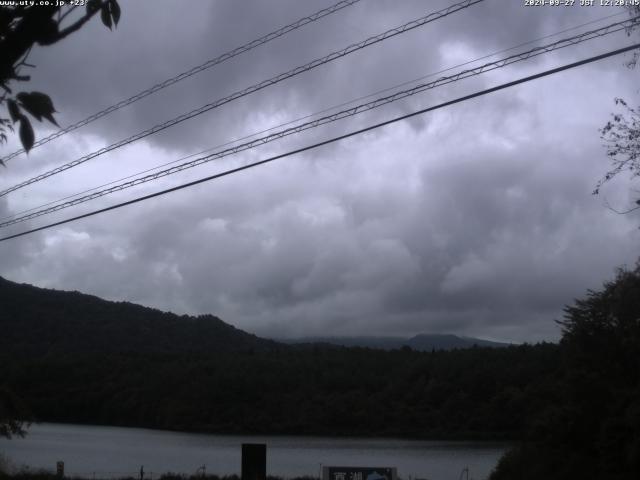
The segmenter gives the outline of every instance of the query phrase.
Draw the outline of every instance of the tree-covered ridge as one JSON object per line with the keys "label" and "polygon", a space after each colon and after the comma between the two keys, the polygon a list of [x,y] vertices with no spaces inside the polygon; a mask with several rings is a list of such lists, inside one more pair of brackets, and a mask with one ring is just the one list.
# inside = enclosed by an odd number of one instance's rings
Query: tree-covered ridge
{"label": "tree-covered ridge", "polygon": [[36,420],[93,423],[218,432],[354,435],[390,435],[431,438],[516,438],[524,427],[523,418],[545,397],[545,379],[554,377],[558,362],[557,345],[522,346],[499,349],[485,348],[421,353],[408,348],[391,351],[323,346],[294,347],[264,340],[236,329],[213,316],[185,317],[126,303],[110,302],[75,292],[60,292],[0,280],[0,301],[4,313],[0,319],[0,378],[30,409]]}
{"label": "tree-covered ridge", "polygon": [[193,316],[181,316],[125,302],[112,302],[81,293],[44,289],[8,281],[0,277],[0,303],[2,310],[0,317],[0,350],[22,356],[46,354],[92,353],[135,352],[141,353],[202,352],[273,349],[277,344],[271,340],[262,339],[238,329],[211,315]]}
{"label": "tree-covered ridge", "polygon": [[532,414],[523,435],[523,443],[508,454],[501,462],[492,479],[555,479],[578,478],[585,480],[616,480],[640,478],[640,264],[633,270],[620,270],[613,281],[605,283],[601,291],[588,291],[587,296],[565,309],[565,318],[561,323],[563,335],[560,347],[562,367],[556,380],[556,386],[539,410]]}

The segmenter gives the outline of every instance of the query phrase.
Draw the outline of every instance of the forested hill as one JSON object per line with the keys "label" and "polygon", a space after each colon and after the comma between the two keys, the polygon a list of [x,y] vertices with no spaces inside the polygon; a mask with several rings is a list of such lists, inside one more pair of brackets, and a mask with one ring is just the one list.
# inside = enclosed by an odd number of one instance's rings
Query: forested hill
{"label": "forested hill", "polygon": [[0,327],[5,333],[0,339],[0,346],[6,350],[25,353],[86,352],[189,353],[213,353],[217,351],[249,351],[285,348],[283,344],[298,345],[304,348],[317,344],[392,350],[409,347],[417,351],[446,350],[478,347],[506,347],[507,344],[451,335],[422,334],[410,338],[392,337],[311,337],[298,339],[274,340],[264,339],[235,328],[212,315],[182,316],[126,302],[111,302],[86,294],[48,289],[12,282],[0,277],[0,303],[3,314],[0,318]]}
{"label": "forested hill", "polygon": [[36,420],[130,426],[223,433],[362,435],[437,438],[515,438],[523,429],[527,411],[547,395],[546,380],[555,375],[559,362],[557,344],[421,352],[410,348],[389,351],[367,348],[348,348],[317,344],[299,348],[265,340],[233,328],[213,316],[183,317],[127,303],[110,302],[75,292],[59,292],[0,280],[0,385],[21,399]]}
{"label": "forested hill", "polygon": [[502,348],[481,347],[423,352],[410,348],[391,350],[313,345],[309,348],[296,348],[260,339],[235,329],[214,317],[181,317],[129,304],[108,302],[85,295],[45,290],[0,280],[0,388],[23,401],[35,420],[131,426],[223,433],[330,435],[473,439],[511,438],[522,440],[501,461],[491,480],[586,479],[591,480],[640,478],[640,263],[633,271],[620,269],[615,279],[565,309],[560,344],[519,345]]}
{"label": "forested hill", "polygon": [[22,355],[57,353],[111,353],[121,352],[144,353],[210,353],[230,351],[255,351],[268,350],[279,346],[276,342],[260,338],[236,328],[211,315],[197,316],[181,316],[126,302],[113,302],[77,292],[70,292],[47,289],[12,282],[0,277],[0,350],[18,353]]}

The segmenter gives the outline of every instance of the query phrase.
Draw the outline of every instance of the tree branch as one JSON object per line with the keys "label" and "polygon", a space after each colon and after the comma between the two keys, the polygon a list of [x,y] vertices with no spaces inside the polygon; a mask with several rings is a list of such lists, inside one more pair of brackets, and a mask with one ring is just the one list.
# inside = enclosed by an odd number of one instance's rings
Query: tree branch
{"label": "tree branch", "polygon": [[636,210],[640,209],[640,204],[627,210],[621,211],[617,210],[610,205],[606,197],[605,196],[604,202],[604,206],[608,209],[619,215],[624,215],[632,212]]}
{"label": "tree branch", "polygon": [[58,25],[71,13],[78,7],[75,5],[72,6],[70,6],[70,8],[63,14],[62,14],[58,20]]}
{"label": "tree branch", "polygon": [[108,0],[104,0],[100,5],[100,8],[96,8],[93,12],[87,13],[77,21],[66,28],[62,30],[60,30],[58,34],[52,42],[52,44],[64,38],[70,34],[78,30],[87,22],[97,13],[99,12],[102,7],[108,3]]}

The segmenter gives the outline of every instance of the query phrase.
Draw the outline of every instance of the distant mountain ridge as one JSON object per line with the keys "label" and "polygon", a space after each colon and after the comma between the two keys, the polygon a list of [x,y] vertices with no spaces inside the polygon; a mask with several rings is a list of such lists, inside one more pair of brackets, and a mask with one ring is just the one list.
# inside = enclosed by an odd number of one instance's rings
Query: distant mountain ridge
{"label": "distant mountain ridge", "polygon": [[468,337],[464,337],[451,334],[420,334],[412,337],[378,337],[372,336],[340,337],[322,336],[287,339],[273,339],[279,342],[296,345],[301,344],[312,344],[317,343],[348,347],[356,347],[386,350],[393,350],[408,347],[417,351],[446,350],[469,348],[474,346],[500,348],[509,346],[511,344]]}
{"label": "distant mountain ridge", "polygon": [[31,285],[12,282],[0,277],[0,350],[23,355],[34,355],[82,353],[112,353],[123,352],[163,354],[269,350],[285,346],[240,330],[212,315],[190,316],[173,314],[127,302],[113,302],[82,293],[39,288]]}

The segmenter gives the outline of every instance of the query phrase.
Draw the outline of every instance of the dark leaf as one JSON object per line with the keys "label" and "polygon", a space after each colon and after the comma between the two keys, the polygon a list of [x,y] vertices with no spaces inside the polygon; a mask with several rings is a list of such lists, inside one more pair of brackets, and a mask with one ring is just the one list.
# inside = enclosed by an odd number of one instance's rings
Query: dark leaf
{"label": "dark leaf", "polygon": [[21,114],[20,113],[19,108],[17,104],[14,99],[8,99],[7,102],[8,111],[10,115],[12,121],[15,122],[18,120]]}
{"label": "dark leaf", "polygon": [[102,6],[101,11],[101,19],[104,25],[110,29],[112,28],[112,24],[111,15],[109,9],[109,4],[107,3]]}
{"label": "dark leaf", "polygon": [[121,10],[117,0],[109,0],[110,9],[113,20],[114,25],[117,26],[118,23],[121,15]]}
{"label": "dark leaf", "polygon": [[40,92],[29,92],[31,93],[22,92],[17,95],[18,100],[21,102],[21,106],[28,112],[40,121],[42,121],[42,116],[57,126],[58,125],[53,116],[55,109],[49,96]]}
{"label": "dark leaf", "polygon": [[59,127],[59,125],[55,119],[52,114],[43,114],[44,118],[45,118],[50,122]]}
{"label": "dark leaf", "polygon": [[29,120],[26,116],[22,115],[20,119],[20,124],[19,135],[24,149],[28,152],[33,146],[35,139],[34,133],[33,129]]}
{"label": "dark leaf", "polygon": [[14,9],[4,8],[0,8],[0,24],[4,26],[8,26],[9,25],[11,21],[13,21],[16,16],[15,13],[16,13]]}

